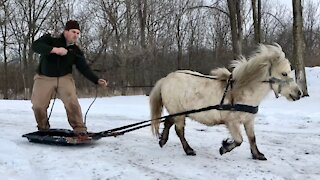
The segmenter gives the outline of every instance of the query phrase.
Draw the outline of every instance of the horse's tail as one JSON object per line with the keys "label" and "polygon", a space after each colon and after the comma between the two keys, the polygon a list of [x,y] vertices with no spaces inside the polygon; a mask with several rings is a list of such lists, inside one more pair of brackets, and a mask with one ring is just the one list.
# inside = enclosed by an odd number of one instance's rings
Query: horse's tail
{"label": "horse's tail", "polygon": [[160,79],[155,85],[152,90],[149,96],[150,102],[149,101],[151,113],[151,120],[152,118],[151,126],[153,135],[157,136],[158,137],[159,135],[160,119],[157,119],[161,117],[161,116],[163,108],[163,104],[161,94],[161,87],[163,79]]}

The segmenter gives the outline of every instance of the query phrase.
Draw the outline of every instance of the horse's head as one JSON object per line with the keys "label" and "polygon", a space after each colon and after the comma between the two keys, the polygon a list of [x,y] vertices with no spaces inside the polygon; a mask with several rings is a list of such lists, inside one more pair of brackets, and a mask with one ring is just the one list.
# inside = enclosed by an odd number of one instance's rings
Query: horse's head
{"label": "horse's head", "polygon": [[266,46],[270,51],[274,53],[274,58],[271,58],[269,68],[269,81],[271,89],[273,90],[277,98],[278,97],[280,93],[281,95],[286,97],[288,100],[292,101],[299,100],[302,94],[300,89],[299,87],[294,80],[293,76],[291,72],[291,66],[289,60],[285,58],[285,55],[281,48],[277,43],[275,46],[271,45]]}

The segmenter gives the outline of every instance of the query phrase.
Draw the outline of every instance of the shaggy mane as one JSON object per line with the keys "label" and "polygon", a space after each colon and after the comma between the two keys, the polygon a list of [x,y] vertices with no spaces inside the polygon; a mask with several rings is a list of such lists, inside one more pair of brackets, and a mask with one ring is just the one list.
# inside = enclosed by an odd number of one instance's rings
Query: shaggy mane
{"label": "shaggy mane", "polygon": [[[268,71],[271,64],[275,63],[279,63],[279,60],[285,58],[285,55],[281,48],[278,44],[270,45],[266,45],[260,44],[254,54],[253,54],[247,59],[242,56],[237,60],[232,61],[231,67],[234,68],[232,72],[233,78],[235,82],[233,87],[239,89],[245,87],[252,86],[258,81],[263,81],[268,75]],[[222,80],[227,80],[231,74],[229,70],[225,68],[218,68],[211,71],[211,74],[217,77]]]}
{"label": "shaggy mane", "polygon": [[217,68],[213,70],[210,72],[211,75],[216,77],[218,79],[224,81],[228,80],[231,73],[227,68]]}

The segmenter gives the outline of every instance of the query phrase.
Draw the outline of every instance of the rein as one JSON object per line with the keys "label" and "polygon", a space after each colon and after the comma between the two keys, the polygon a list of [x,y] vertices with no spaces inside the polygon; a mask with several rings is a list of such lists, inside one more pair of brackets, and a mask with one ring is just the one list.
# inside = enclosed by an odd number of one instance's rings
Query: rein
{"label": "rein", "polygon": [[129,132],[146,127],[151,125],[151,123],[147,123],[157,120],[161,120],[161,123],[165,121],[166,119],[178,116],[191,114],[216,109],[216,110],[235,111],[245,112],[254,114],[258,112],[258,106],[255,107],[241,104],[229,105],[231,104],[222,105],[218,105],[210,106],[198,109],[191,110],[177,113],[168,115],[153,119],[147,120],[132,124],[108,130],[95,133],[89,133],[91,137],[98,139],[99,138],[105,137],[122,135],[128,132]]}

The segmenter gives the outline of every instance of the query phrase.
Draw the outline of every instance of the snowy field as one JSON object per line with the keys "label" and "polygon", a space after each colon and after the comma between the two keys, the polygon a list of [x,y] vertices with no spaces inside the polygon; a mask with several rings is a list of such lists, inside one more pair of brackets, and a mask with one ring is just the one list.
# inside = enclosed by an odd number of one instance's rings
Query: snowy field
{"label": "snowy field", "polygon": [[[155,179],[166,180],[180,179],[185,180],[207,180],[211,179],[224,180],[232,179],[243,180],[255,179],[276,180],[284,179],[291,180],[320,180],[320,154],[319,150],[320,144],[320,67],[307,68],[308,88],[310,96],[295,102],[289,102],[282,98],[276,99],[272,93],[261,104],[256,121],[256,132],[257,144],[261,152],[265,154],[267,161],[252,160],[246,135],[243,130],[244,140],[241,146],[220,157],[219,150],[223,139],[230,137],[224,126],[209,127],[190,120],[187,121],[186,130],[186,137],[191,147],[197,152],[197,156],[186,156],[172,127],[169,142],[163,148],[159,147],[157,139],[153,137],[149,127],[128,133],[122,136],[104,138],[92,144],[86,146],[68,147],[30,143],[20,135],[36,130],[36,124],[34,119],[30,101],[12,100],[0,100],[0,180],[7,180],[102,180],[106,179],[125,180],[151,180]],[[148,96],[129,96],[127,97],[116,97],[98,98],[90,110],[87,119],[88,131],[97,132],[149,119]],[[57,100],[50,120],[52,128],[69,128],[62,102]],[[80,99],[83,112],[85,112],[93,99]]]}

